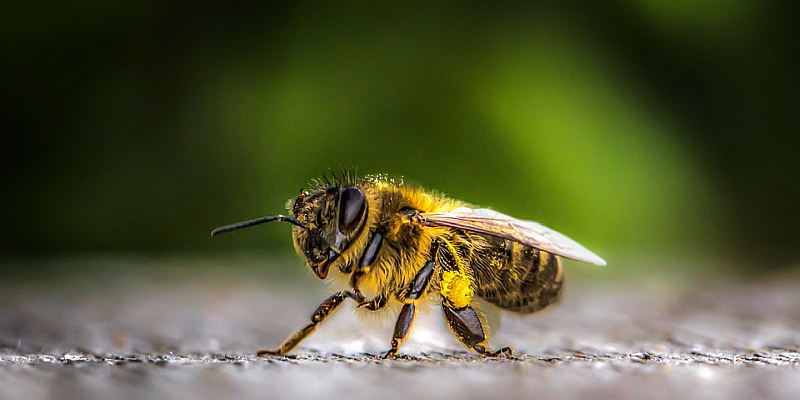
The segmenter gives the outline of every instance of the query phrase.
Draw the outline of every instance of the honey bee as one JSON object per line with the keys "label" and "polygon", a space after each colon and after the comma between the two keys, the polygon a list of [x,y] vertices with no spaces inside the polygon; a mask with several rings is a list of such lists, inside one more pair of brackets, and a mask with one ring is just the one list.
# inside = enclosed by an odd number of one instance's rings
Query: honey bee
{"label": "honey bee", "polygon": [[[312,190],[304,190],[286,204],[291,216],[278,215],[260,218],[220,227],[212,231],[212,235],[273,221],[292,223],[294,247],[316,276],[324,280],[329,276],[347,282],[349,289],[333,294],[321,303],[311,316],[310,322],[277,348],[258,352],[259,356],[284,355],[291,351],[348,298],[354,300],[359,308],[376,311],[391,303],[402,305],[393,331],[390,348],[382,357],[393,358],[409,334],[419,301],[440,301],[446,323],[451,331],[466,348],[488,357],[513,356],[513,348],[507,347],[492,351],[489,347],[484,318],[473,306],[476,296],[509,311],[527,314],[543,309],[560,298],[563,285],[561,257],[603,266],[605,261],[571,239],[536,222],[520,220],[492,210],[473,207],[465,203],[383,175],[375,175],[358,178],[347,175],[337,179],[323,178],[316,181]],[[369,299],[364,292],[376,294]]]}

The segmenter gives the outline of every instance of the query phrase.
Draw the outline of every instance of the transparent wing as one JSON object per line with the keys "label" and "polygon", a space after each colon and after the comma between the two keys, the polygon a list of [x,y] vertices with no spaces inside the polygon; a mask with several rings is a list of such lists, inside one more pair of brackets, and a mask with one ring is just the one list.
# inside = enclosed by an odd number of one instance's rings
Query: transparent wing
{"label": "transparent wing", "polygon": [[461,207],[449,212],[443,213],[425,213],[419,214],[426,225],[457,228],[498,237],[518,242],[553,254],[580,261],[602,266],[607,265],[604,260],[568,237],[542,225],[536,222],[517,219],[489,209],[474,209],[466,207]]}

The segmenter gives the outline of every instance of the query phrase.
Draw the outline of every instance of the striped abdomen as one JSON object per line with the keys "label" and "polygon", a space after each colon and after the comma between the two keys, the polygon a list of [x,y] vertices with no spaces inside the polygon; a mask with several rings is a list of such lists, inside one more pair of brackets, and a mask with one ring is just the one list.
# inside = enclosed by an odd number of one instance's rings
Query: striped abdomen
{"label": "striped abdomen", "polygon": [[504,309],[521,313],[533,313],[559,300],[563,285],[563,278],[560,259],[553,255],[519,243],[494,237],[481,235],[480,239],[473,236],[474,243],[471,266],[476,285],[476,295]]}

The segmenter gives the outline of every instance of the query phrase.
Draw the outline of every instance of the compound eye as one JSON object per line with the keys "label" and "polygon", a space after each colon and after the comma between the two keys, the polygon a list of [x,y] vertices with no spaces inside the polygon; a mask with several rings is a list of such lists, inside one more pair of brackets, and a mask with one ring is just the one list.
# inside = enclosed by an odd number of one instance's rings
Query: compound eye
{"label": "compound eye", "polygon": [[349,187],[341,190],[339,202],[339,217],[338,222],[340,231],[345,234],[353,233],[351,232],[357,228],[363,217],[367,209],[367,202],[366,197],[360,189],[353,187]]}

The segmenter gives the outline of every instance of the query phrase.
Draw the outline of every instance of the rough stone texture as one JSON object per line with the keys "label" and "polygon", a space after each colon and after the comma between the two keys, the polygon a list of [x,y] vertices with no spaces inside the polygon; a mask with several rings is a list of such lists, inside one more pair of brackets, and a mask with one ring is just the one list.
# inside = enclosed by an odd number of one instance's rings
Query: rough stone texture
{"label": "rough stone texture", "polygon": [[[667,398],[738,399],[797,398],[800,388],[800,283],[792,277],[772,277],[755,282],[694,275],[656,276],[642,272],[632,276],[609,269],[602,271],[570,264],[565,301],[546,312],[522,318],[512,315],[490,316],[494,329],[493,346],[515,346],[518,355],[510,359],[483,359],[465,351],[446,329],[439,308],[433,307],[418,320],[399,360],[383,361],[374,356],[387,348],[393,324],[390,313],[372,321],[353,316],[353,304],[347,303],[290,357],[255,358],[256,350],[274,346],[302,325],[329,290],[314,278],[282,274],[263,268],[227,268],[233,261],[185,259],[94,259],[69,261],[88,264],[86,273],[68,277],[48,273],[44,278],[4,281],[0,301],[0,399],[81,398],[334,398],[397,399],[578,398],[604,399]],[[237,261],[261,267],[265,261]]]}

